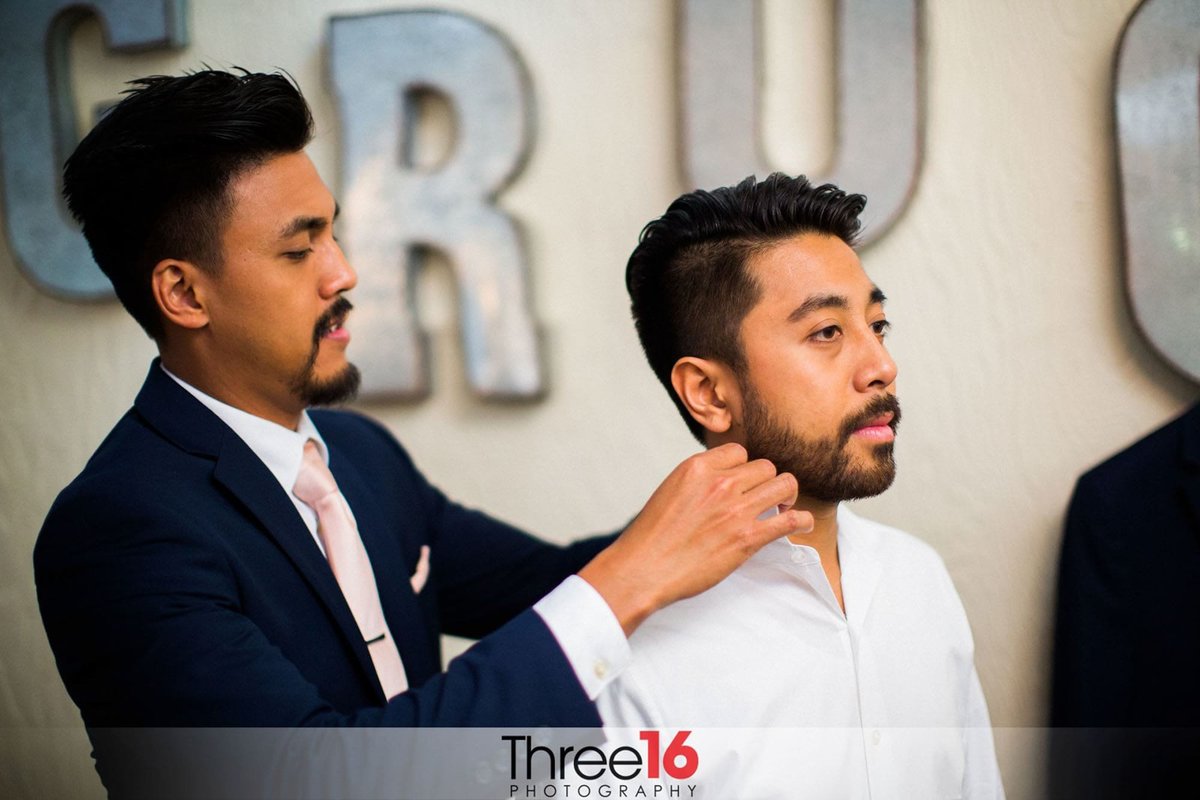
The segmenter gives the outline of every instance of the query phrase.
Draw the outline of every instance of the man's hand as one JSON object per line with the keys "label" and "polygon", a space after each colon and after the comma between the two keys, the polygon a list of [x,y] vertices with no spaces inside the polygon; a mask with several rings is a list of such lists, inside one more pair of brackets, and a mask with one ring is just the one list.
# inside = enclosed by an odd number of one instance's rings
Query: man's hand
{"label": "man's hand", "polygon": [[[730,443],[690,457],[674,469],[649,500],[639,515],[613,544],[593,559],[579,574],[597,590],[612,609],[628,637],[649,614],[677,600],[696,595],[722,580],[766,543],[786,535],[810,531],[815,523],[809,512],[790,509],[799,491],[794,477],[788,473],[777,475],[774,466],[767,460],[748,461],[744,447]],[[779,505],[789,510],[759,521],[760,514]]]}

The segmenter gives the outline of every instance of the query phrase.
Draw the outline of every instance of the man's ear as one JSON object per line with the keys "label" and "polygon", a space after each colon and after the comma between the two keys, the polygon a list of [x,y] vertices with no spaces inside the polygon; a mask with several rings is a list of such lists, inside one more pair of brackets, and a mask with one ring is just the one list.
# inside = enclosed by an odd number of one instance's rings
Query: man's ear
{"label": "man's ear", "polygon": [[151,289],[157,306],[166,321],[185,329],[200,329],[209,323],[209,316],[204,304],[205,275],[194,263],[173,259],[164,259],[155,265],[151,278]]}
{"label": "man's ear", "polygon": [[728,432],[735,420],[740,419],[740,387],[732,371],[720,362],[694,357],[683,357],[676,362],[671,373],[671,380],[674,391],[693,418],[709,432],[719,435]]}

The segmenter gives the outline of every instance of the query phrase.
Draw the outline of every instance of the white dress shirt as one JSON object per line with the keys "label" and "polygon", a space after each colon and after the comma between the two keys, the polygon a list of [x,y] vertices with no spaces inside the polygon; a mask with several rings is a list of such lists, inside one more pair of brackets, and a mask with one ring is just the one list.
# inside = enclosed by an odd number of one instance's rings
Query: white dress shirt
{"label": "white dress shirt", "polygon": [[839,607],[815,549],[782,539],[772,542],[715,588],[653,614],[632,636],[633,663],[597,700],[606,727],[692,728],[688,742],[699,754],[700,770],[685,783],[698,785],[696,796],[752,798],[1003,798],[987,709],[973,661],[973,641],[963,607],[940,557],[926,544],[898,530],[857,517],[842,505],[838,512],[838,549],[846,614]]}
{"label": "white dress shirt", "polygon": [[[609,606],[590,584],[577,576],[571,576],[534,606],[559,644],[588,697],[593,700],[630,662],[630,654],[628,640]],[[206,394],[173,374],[163,366],[163,371],[231,428],[250,448],[272,473],[296,508],[323,555],[324,549],[317,534],[317,518],[312,508],[298,499],[292,491],[302,463],[304,443],[310,439],[315,441],[323,459],[329,464],[328,448],[305,410],[296,431],[238,409]]]}

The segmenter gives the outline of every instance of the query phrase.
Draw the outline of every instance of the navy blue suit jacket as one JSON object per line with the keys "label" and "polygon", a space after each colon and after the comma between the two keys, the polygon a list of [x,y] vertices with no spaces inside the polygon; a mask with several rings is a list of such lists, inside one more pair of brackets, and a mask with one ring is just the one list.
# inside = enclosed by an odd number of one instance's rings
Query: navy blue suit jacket
{"label": "navy blue suit jacket", "polygon": [[1200,405],[1080,477],[1067,516],[1059,574],[1052,725],[1103,727],[1162,726],[1200,727],[1200,410]]}
{"label": "navy blue suit jacket", "polygon": [[[34,560],[40,609],[62,678],[89,728],[117,726],[596,726],[601,721],[548,628],[528,607],[607,544],[609,539],[594,539],[565,548],[551,546],[486,516],[454,504],[423,479],[399,444],[378,424],[353,412],[313,411],[311,416],[329,448],[331,470],[355,514],[377,578],[383,607],[414,689],[386,702],[372,662],[334,577],[294,505],[265,466],[233,431],[161,371],[156,360],[137,399],[79,475],[57,498],[38,537]],[[485,638],[441,673],[439,633]],[[424,590],[414,595],[409,582],[423,544],[431,547],[431,572]]]}
{"label": "navy blue suit jacket", "polygon": [[1195,768],[1195,755],[1200,752],[1200,405],[1084,474],[1078,481],[1067,516],[1060,564],[1050,723],[1056,728],[1051,750],[1051,796],[1101,798],[1200,796],[1200,775]]}

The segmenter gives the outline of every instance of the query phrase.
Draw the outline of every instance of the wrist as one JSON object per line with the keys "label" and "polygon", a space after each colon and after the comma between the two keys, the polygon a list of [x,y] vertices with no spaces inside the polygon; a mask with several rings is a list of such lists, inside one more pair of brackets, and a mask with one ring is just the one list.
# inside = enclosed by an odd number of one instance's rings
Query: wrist
{"label": "wrist", "polygon": [[631,635],[649,615],[666,604],[658,596],[654,586],[625,570],[609,556],[609,551],[605,550],[579,572],[578,576],[590,584],[607,604],[627,637]]}

